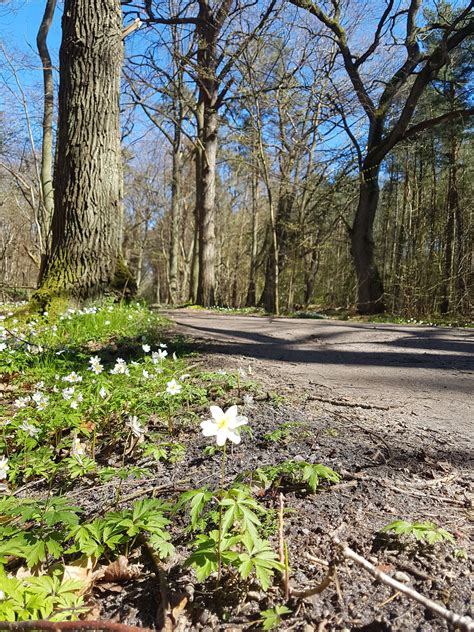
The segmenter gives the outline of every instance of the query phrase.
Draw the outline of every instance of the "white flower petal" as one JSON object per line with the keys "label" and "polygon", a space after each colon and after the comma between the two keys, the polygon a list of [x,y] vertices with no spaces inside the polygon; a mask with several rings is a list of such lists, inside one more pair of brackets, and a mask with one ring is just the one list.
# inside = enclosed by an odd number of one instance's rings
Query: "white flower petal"
{"label": "white flower petal", "polygon": [[234,443],[234,444],[238,444],[241,442],[241,438],[240,435],[231,431],[228,431],[227,436],[228,434],[228,439]]}
{"label": "white flower petal", "polygon": [[234,418],[236,418],[238,410],[238,409],[237,405],[232,405],[226,412],[226,417],[231,421],[229,422],[233,422]]}
{"label": "white flower petal", "polygon": [[229,427],[232,429],[248,424],[248,418],[245,416],[239,415],[229,423]]}
{"label": "white flower petal", "polygon": [[203,435],[207,437],[213,436],[217,434],[218,428],[216,424],[211,420],[206,420],[200,423]]}
{"label": "white flower petal", "polygon": [[216,422],[220,422],[224,416],[224,412],[220,407],[216,406],[212,405],[214,406],[210,406],[210,411],[213,418]]}
{"label": "white flower petal", "polygon": [[216,442],[219,447],[220,447],[224,446],[229,435],[228,431],[225,429],[218,429],[217,431],[216,438]]}

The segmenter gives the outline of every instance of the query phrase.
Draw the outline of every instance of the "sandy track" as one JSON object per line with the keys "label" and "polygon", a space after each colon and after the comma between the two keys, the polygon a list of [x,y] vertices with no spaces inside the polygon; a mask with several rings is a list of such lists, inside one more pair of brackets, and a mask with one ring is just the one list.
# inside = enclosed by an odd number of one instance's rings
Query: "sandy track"
{"label": "sandy track", "polygon": [[265,373],[268,381],[272,379],[305,388],[309,394],[321,397],[390,408],[396,413],[410,416],[410,424],[459,433],[462,443],[474,439],[474,417],[472,404],[474,359],[474,336],[472,330],[428,327],[349,323],[339,321],[222,315],[211,312],[187,310],[172,310],[163,312],[174,320],[179,332],[198,341],[201,349],[215,353],[241,357],[242,366],[253,365],[257,374]]}

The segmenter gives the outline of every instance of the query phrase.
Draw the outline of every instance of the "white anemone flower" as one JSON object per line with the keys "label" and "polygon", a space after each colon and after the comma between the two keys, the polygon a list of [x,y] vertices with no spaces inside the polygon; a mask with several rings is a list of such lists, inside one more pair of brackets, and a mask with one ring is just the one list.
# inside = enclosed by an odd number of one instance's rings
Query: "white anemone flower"
{"label": "white anemone flower", "polygon": [[75,388],[76,387],[72,386],[62,390],[62,395],[63,399],[67,401],[71,400],[74,395],[75,392]]}
{"label": "white anemone flower", "polygon": [[40,430],[36,427],[25,420],[22,423],[19,427],[19,428],[27,433],[30,437],[34,437],[40,433]]}
{"label": "white anemone flower", "polygon": [[79,438],[75,437],[73,439],[71,450],[71,456],[76,457],[81,463],[82,461],[81,457],[85,455],[85,447],[81,442]]}
{"label": "white anemone flower", "polygon": [[171,381],[167,382],[167,385],[166,392],[171,395],[175,395],[180,393],[182,389],[182,385],[181,385],[173,378]]}
{"label": "white anemone flower", "polygon": [[122,374],[129,375],[129,370],[127,366],[127,363],[121,358],[117,358],[116,361],[114,368],[109,372],[112,374]]}
{"label": "white anemone flower", "polygon": [[107,395],[107,390],[103,387],[101,387],[100,391],[99,389],[99,394],[102,399],[104,399]]}
{"label": "white anemone flower", "polygon": [[76,410],[78,409],[79,405],[83,400],[83,396],[82,393],[78,393],[76,397],[76,399],[72,400],[70,404],[70,407]]}
{"label": "white anemone flower", "polygon": [[147,344],[143,344],[142,347],[142,351],[143,349],[144,353],[149,353],[151,349],[150,345]]}
{"label": "white anemone flower", "polygon": [[152,362],[155,364],[160,363],[165,359],[168,354],[169,353],[165,350],[160,348],[158,351],[152,352]]}
{"label": "white anemone flower", "polygon": [[89,370],[93,372],[96,376],[97,375],[103,372],[103,366],[99,357],[97,356],[93,356],[89,359],[89,363],[90,365]]}
{"label": "white anemone flower", "polygon": [[32,399],[35,403],[37,407],[38,410],[43,410],[47,407],[49,399],[48,396],[45,395],[39,391],[37,392],[36,392],[32,395]]}
{"label": "white anemone flower", "polygon": [[1,458],[0,456],[0,480],[3,480],[7,478],[7,472],[9,469],[8,463],[8,459],[6,457],[2,456]]}
{"label": "white anemone flower", "polygon": [[210,411],[213,418],[203,421],[200,425],[204,436],[209,437],[216,436],[216,442],[218,446],[224,446],[227,440],[239,445],[241,439],[240,434],[235,430],[241,426],[248,424],[248,419],[244,416],[238,415],[238,407],[234,405],[224,412],[219,406],[211,406]]}
{"label": "white anemone flower", "polygon": [[31,396],[24,396],[26,397],[21,397],[17,398],[14,402],[14,406],[19,409],[25,408],[31,400]]}
{"label": "white anemone flower", "polygon": [[74,371],[62,378],[63,381],[68,382],[72,384],[81,382],[83,377],[79,375]]}
{"label": "white anemone flower", "polygon": [[131,416],[126,424],[130,429],[133,435],[138,438],[145,434],[145,430],[139,421],[137,416]]}

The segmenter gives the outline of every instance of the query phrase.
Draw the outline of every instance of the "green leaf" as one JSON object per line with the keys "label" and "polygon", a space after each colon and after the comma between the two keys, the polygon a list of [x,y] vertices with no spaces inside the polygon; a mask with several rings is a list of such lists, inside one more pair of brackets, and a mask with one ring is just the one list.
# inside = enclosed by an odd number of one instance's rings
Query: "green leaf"
{"label": "green leaf", "polygon": [[282,622],[281,616],[287,614],[291,614],[292,610],[283,605],[279,606],[276,606],[273,608],[265,610],[260,613],[262,617],[261,620],[263,624],[263,630],[271,630]]}
{"label": "green leaf", "polygon": [[61,557],[63,549],[64,534],[60,532],[58,533],[49,534],[45,540],[47,550],[50,555],[57,559]]}
{"label": "green leaf", "polygon": [[206,488],[200,488],[202,489],[192,490],[181,495],[176,507],[177,510],[185,504],[189,503],[191,508],[190,510],[191,522],[192,527],[195,528],[206,504],[212,499],[212,493]]}
{"label": "green leaf", "polygon": [[430,522],[418,522],[412,523],[402,520],[396,520],[381,529],[382,532],[392,532],[401,536],[411,536],[420,542],[425,542],[430,545],[433,545],[438,542],[443,541],[448,541],[453,544],[455,544],[455,538],[450,532]]}
{"label": "green leaf", "polygon": [[44,541],[39,540],[32,544],[29,548],[27,552],[26,558],[26,562],[29,568],[30,568],[41,562],[45,561],[46,557],[46,547]]}

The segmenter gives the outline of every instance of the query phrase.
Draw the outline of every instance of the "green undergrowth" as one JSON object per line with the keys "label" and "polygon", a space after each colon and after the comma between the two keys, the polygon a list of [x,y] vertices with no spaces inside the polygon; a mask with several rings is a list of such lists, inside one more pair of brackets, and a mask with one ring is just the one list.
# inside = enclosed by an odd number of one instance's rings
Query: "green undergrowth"
{"label": "green undergrowth", "polygon": [[[271,630],[292,610],[282,604],[282,578],[289,575],[287,540],[281,541],[285,517],[274,501],[282,494],[311,495],[340,482],[340,474],[325,465],[295,458],[279,462],[276,458],[253,469],[236,468],[240,450],[253,450],[258,429],[237,408],[250,416],[260,388],[245,369],[211,371],[174,336],[169,322],[140,304],[103,303],[78,309],[67,307],[62,311],[32,316],[24,305],[0,305],[0,363],[2,399],[0,413],[0,621],[75,620],[88,616],[97,606],[96,592],[103,580],[108,585],[137,579],[166,563],[190,574],[211,595],[243,594],[259,589],[264,607],[251,624]],[[264,446],[275,448],[303,439],[312,431],[306,423],[287,422],[260,436]],[[204,477],[200,482],[186,478],[188,465],[202,462]],[[227,460],[231,458],[239,475],[226,476]],[[226,452],[226,439],[236,444],[230,453]],[[224,445],[217,439],[225,429]]]}
{"label": "green undergrowth", "polygon": [[[221,477],[220,486],[171,491],[167,498],[129,498],[130,482],[152,480],[159,468],[186,462],[203,413],[213,403],[250,405],[258,387],[242,368],[235,371],[207,371],[176,337],[169,338],[170,323],[142,305],[102,303],[77,309],[69,307],[58,313],[31,314],[25,305],[3,305],[0,314],[0,365],[3,402],[0,408],[0,486],[4,496],[0,501],[0,619],[8,621],[39,619],[74,620],[88,614],[95,584],[119,562],[123,580],[133,578],[127,565],[141,556],[144,548],[161,562],[173,555],[176,540],[187,547],[188,555],[184,565],[192,569],[198,582],[255,583],[265,592],[284,569],[271,541],[276,529],[275,511],[259,500],[255,475],[228,483]],[[109,489],[92,511],[80,501],[91,489]]]}

